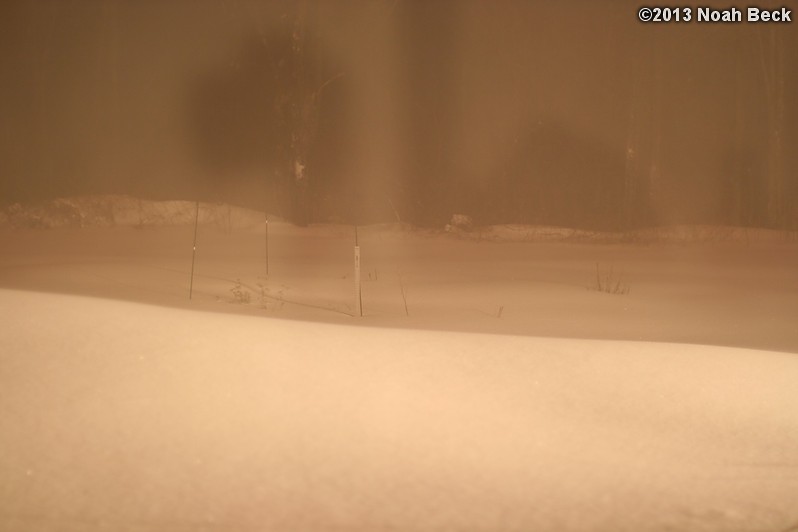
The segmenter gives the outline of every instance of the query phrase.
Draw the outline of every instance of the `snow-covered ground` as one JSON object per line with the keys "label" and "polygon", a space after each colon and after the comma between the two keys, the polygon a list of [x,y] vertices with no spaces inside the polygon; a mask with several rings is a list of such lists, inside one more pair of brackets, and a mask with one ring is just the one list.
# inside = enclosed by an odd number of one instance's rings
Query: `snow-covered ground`
{"label": "snow-covered ground", "polygon": [[198,530],[716,530],[787,531],[798,524],[798,243],[784,234],[715,228],[683,228],[618,236],[506,225],[453,235],[393,226],[361,227],[363,317],[354,317],[353,228],[329,225],[300,228],[271,219],[267,276],[264,214],[221,206],[201,206],[192,300],[188,300],[194,213],[191,202],[163,203],[97,198],[65,201],[70,208],[8,209],[0,222],[0,530]]}

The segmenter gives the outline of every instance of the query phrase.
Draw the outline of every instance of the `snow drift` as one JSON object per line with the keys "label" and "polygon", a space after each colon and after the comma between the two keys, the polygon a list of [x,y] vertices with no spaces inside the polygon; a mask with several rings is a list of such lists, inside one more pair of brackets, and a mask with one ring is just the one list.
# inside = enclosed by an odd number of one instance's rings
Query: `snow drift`
{"label": "snow drift", "polygon": [[546,339],[486,335],[359,328],[205,313],[70,296],[1,291],[2,401],[0,405],[0,527],[6,530],[429,530],[783,530],[798,521],[798,391],[798,359],[793,355],[760,351],[680,345]]}
{"label": "snow drift", "polygon": [[[145,202],[122,196],[58,200],[39,207],[11,206],[0,219],[0,513],[0,531],[294,530],[523,531],[793,530],[798,524],[798,247],[788,234],[711,228],[672,228],[673,239],[591,234],[562,229],[517,226],[469,227],[447,233],[394,224],[360,228],[364,318],[353,318],[353,227],[338,225],[297,226],[270,222],[267,248],[265,214],[223,205],[200,204],[200,229],[192,268],[195,202]],[[608,281],[624,290],[602,291]]]}

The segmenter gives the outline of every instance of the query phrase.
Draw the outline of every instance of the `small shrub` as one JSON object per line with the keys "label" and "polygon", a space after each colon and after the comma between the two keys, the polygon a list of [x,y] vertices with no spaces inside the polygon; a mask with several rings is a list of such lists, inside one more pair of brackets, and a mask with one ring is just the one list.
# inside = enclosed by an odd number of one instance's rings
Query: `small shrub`
{"label": "small shrub", "polygon": [[259,303],[261,308],[267,310],[269,309],[268,302],[270,298],[280,304],[276,308],[281,309],[286,301],[283,298],[284,289],[280,289],[274,293],[268,287],[261,283],[257,284],[259,291],[258,295]]}
{"label": "small shrub", "polygon": [[400,273],[398,277],[399,277],[399,281],[401,293],[404,305],[404,309],[407,317],[408,316],[409,318],[409,313],[406,294],[406,290],[404,284],[402,274]]}
{"label": "small shrub", "polygon": [[602,292],[615,295],[623,295],[628,294],[630,290],[628,286],[623,282],[621,274],[616,274],[615,275],[612,264],[609,269],[603,272],[601,270],[600,265],[596,262],[596,271],[595,284],[592,289]]}
{"label": "small shrub", "polygon": [[261,283],[257,284],[259,291],[259,295],[258,293],[259,299],[260,307],[264,309],[268,309],[268,289]]}
{"label": "small shrub", "polygon": [[233,302],[240,304],[249,304],[251,300],[250,292],[243,287],[240,279],[236,279],[234,286],[230,290],[233,297]]}

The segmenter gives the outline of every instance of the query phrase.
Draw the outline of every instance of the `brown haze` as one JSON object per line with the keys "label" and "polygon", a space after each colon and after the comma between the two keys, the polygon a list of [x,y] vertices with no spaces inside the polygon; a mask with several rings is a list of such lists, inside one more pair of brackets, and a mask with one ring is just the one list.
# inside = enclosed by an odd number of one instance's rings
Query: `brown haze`
{"label": "brown haze", "polygon": [[797,25],[645,24],[636,20],[640,3],[623,0],[295,0],[1,0],[0,5],[0,532],[506,532],[798,531],[798,90]]}
{"label": "brown haze", "polygon": [[[315,49],[305,56],[319,83],[330,80],[320,104],[320,125],[310,153],[310,219],[391,220],[397,216],[419,223],[443,223],[455,212],[467,212],[482,222],[542,222],[573,226],[614,227],[625,224],[704,222],[783,226],[794,224],[796,186],[794,86],[798,63],[794,26],[684,24],[648,25],[637,22],[635,2],[415,2],[399,0],[359,2],[111,1],[9,1],[0,6],[2,33],[0,192],[4,203],[87,193],[126,193],[155,198],[225,200],[260,208],[266,204],[292,218],[285,197],[290,170],[283,159],[267,156],[281,143],[269,111],[285,89],[256,54],[292,31],[298,6],[308,10],[303,23]],[[769,216],[768,90],[764,72],[770,38],[776,38],[783,56],[784,110],[779,194],[790,215]],[[644,184],[631,207],[624,172]],[[626,157],[630,138],[636,143],[637,168],[630,171]],[[220,122],[208,117],[236,105],[245,107]],[[215,80],[216,100],[196,97],[211,91],[208,80]],[[213,165],[203,156],[219,151]]]}

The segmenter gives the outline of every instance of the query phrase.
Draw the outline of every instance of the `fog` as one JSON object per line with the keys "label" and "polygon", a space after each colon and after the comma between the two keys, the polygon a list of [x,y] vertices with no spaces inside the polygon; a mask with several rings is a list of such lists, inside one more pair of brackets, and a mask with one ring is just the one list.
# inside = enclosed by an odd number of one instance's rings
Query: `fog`
{"label": "fog", "polygon": [[[217,1],[132,2],[110,1],[4,1],[1,17],[3,82],[0,88],[2,200],[5,204],[87,193],[126,193],[154,199],[202,199],[270,209],[300,223],[333,220],[352,222],[400,220],[438,226],[460,211],[483,223],[523,222],[606,229],[680,223],[716,223],[793,228],[796,214],[795,95],[796,37],[790,24],[640,23],[634,2],[416,2],[396,0],[345,3]],[[299,186],[293,162],[302,151],[305,182]]]}
{"label": "fog", "polygon": [[[796,147],[798,48],[793,23],[639,22],[646,11],[632,1],[479,1],[8,0],[0,4],[0,529],[4,531],[463,531],[798,531],[798,151]],[[712,2],[717,17],[748,8]],[[698,6],[683,6],[668,17],[698,16]]]}

